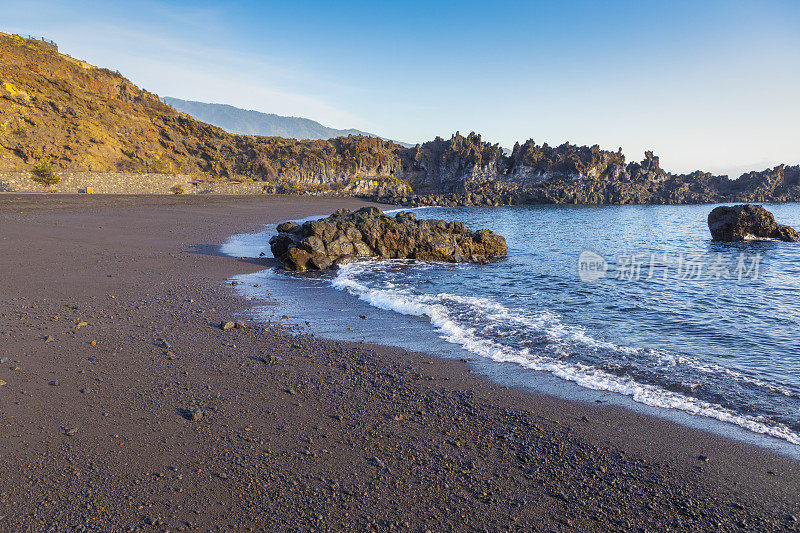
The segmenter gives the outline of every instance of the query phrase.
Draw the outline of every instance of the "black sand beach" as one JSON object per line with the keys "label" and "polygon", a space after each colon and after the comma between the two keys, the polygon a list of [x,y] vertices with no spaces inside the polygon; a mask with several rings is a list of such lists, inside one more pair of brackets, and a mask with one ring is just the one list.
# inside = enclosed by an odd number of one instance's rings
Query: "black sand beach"
{"label": "black sand beach", "polygon": [[220,330],[220,321],[240,319],[248,305],[225,281],[229,276],[264,269],[264,263],[221,256],[216,249],[231,234],[255,231],[265,224],[367,204],[359,201],[286,197],[139,197],[2,194],[0,198],[0,359],[0,531],[236,530],[581,531],[800,531],[800,464],[764,450],[623,409],[580,403],[503,388],[477,377],[459,362],[382,346],[344,343],[294,334],[286,328],[249,322],[246,329]]}

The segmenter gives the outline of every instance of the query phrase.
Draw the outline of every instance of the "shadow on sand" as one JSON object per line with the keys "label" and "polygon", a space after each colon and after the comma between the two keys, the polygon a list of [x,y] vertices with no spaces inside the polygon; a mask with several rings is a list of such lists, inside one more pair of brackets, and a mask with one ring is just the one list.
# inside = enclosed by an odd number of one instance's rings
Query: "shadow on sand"
{"label": "shadow on sand", "polygon": [[[219,257],[232,257],[226,254],[221,251],[221,246],[212,244],[193,244],[185,253]],[[266,255],[263,257],[256,258],[238,257],[233,257],[235,259],[241,262],[260,266],[266,269],[271,267],[280,266],[280,263],[272,257],[267,257]]]}

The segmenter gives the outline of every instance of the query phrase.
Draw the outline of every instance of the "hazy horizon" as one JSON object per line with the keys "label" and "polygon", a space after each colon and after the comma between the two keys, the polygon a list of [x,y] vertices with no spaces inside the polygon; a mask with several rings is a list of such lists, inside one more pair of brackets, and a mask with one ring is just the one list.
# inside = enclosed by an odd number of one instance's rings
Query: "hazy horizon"
{"label": "hazy horizon", "polygon": [[654,150],[666,170],[685,173],[697,169],[737,177],[741,172],[800,162],[797,128],[800,110],[795,94],[800,82],[800,3],[784,2],[632,3],[504,3],[491,8],[471,2],[414,3],[383,5],[355,2],[332,4],[313,2],[290,6],[252,2],[217,3],[168,1],[125,2],[99,7],[88,2],[63,3],[43,0],[5,6],[1,31],[52,38],[64,53],[120,72],[141,87],[162,96],[224,104],[266,113],[307,118],[336,129],[357,129],[410,143],[474,131],[508,149],[530,138],[556,146],[566,141],[614,150],[621,146],[629,161],[642,159],[644,150]]}

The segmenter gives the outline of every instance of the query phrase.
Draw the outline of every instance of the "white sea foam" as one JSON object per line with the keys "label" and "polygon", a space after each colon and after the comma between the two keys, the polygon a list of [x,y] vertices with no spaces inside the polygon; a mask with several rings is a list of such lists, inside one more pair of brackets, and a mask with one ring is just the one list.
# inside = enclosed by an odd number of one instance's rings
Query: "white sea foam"
{"label": "white sea foam", "polygon": [[261,232],[249,234],[238,234],[230,236],[220,247],[220,253],[233,257],[248,258],[258,258],[262,252],[266,253],[269,251],[268,240],[273,232],[271,227],[265,227]]}
{"label": "white sea foam", "polygon": [[408,207],[398,208],[387,210],[382,211],[388,215],[395,214],[400,212],[419,211],[429,209],[433,209],[441,207],[439,206],[420,206],[416,207]]}
{"label": "white sea foam", "polygon": [[[786,395],[791,395],[790,391],[720,366],[703,363],[693,358],[621,346],[593,338],[584,328],[564,324],[555,313],[545,312],[532,316],[509,309],[500,303],[487,298],[449,294],[421,294],[394,286],[373,287],[359,280],[359,276],[374,266],[370,261],[345,265],[331,282],[334,288],[347,291],[375,307],[403,314],[428,318],[444,340],[458,345],[476,355],[502,363],[512,363],[528,369],[546,372],[589,389],[614,392],[631,397],[636,402],[655,407],[674,409],[738,425],[756,433],[770,435],[800,446],[800,436],[784,425],[760,417],[746,415],[700,399],[639,382],[628,376],[618,376],[592,365],[569,361],[567,357],[571,351],[580,349],[605,350],[633,356],[649,356],[665,365],[686,365],[696,370],[710,373],[721,372],[733,378],[758,386],[766,387]],[[534,350],[506,345],[492,337],[481,336],[476,326],[477,320],[471,320],[470,325],[453,317],[452,304],[470,307],[481,320],[488,323],[513,324],[543,335],[547,342],[546,350]]]}
{"label": "white sea foam", "polygon": [[703,362],[696,358],[683,355],[678,355],[659,350],[660,351],[651,350],[650,354],[657,354],[659,361],[663,363],[668,363],[674,366],[684,365],[692,368],[697,371],[709,374],[724,374],[736,380],[744,382],[754,386],[760,387],[787,397],[795,397],[796,395],[786,387],[774,383],[770,383],[747,375],[743,373],[717,364],[711,363]]}

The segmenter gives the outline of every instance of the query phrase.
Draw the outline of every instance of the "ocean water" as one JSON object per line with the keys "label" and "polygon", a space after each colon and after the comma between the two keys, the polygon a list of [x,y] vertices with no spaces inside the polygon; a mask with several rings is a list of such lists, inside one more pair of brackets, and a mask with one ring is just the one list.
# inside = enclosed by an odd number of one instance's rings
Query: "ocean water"
{"label": "ocean water", "polygon": [[[428,208],[417,210],[418,217],[464,221],[470,229],[489,228],[506,237],[509,247],[508,257],[486,265],[382,261],[357,262],[325,275],[291,275],[274,268],[239,277],[239,289],[255,302],[253,314],[263,320],[290,320],[322,336],[390,344],[470,359],[483,372],[518,385],[579,398],[610,398],[649,410],[678,413],[697,427],[734,427],[793,448],[800,443],[800,244],[776,242],[712,243],[705,219],[713,206],[698,206],[531,206],[488,208]],[[255,257],[267,248],[266,241],[275,228],[267,228],[261,234],[233,236],[222,249],[231,255]],[[779,222],[800,227],[800,204],[767,205]],[[603,396],[581,394],[590,390]]]}

